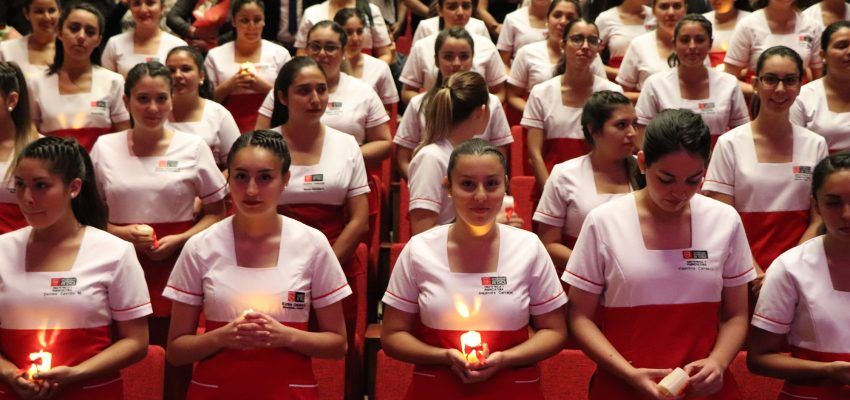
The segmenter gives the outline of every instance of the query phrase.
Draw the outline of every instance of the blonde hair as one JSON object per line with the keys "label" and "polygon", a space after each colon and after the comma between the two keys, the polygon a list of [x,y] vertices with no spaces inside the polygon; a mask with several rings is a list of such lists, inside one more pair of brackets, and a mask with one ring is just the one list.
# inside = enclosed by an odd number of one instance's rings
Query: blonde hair
{"label": "blonde hair", "polygon": [[423,147],[429,144],[435,143],[447,137],[455,125],[465,120],[472,114],[474,110],[489,103],[489,96],[487,84],[483,77],[475,72],[467,71],[454,74],[447,79],[442,87],[435,92],[426,107],[426,123],[424,140],[417,148],[414,154]]}

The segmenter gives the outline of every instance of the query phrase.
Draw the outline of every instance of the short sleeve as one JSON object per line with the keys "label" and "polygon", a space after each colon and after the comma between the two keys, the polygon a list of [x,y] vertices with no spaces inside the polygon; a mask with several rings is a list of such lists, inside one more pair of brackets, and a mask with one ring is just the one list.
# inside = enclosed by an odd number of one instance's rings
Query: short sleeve
{"label": "short sleeve", "polygon": [[748,108],[740,86],[739,86],[736,81],[732,91],[730,110],[729,127],[732,128],[748,123],[750,120]]}
{"label": "short sleeve", "polygon": [[508,78],[508,83],[518,88],[529,89],[529,67],[525,51],[519,51],[511,64],[510,76]]}
{"label": "short sleeve", "polygon": [[598,54],[594,60],[591,64],[590,69],[593,74],[603,79],[607,79],[607,73],[605,69],[605,66],[600,56]]}
{"label": "short sleeve", "polygon": [[45,133],[41,125],[43,121],[41,106],[41,98],[39,92],[43,83],[47,79],[40,79],[34,81],[29,84],[29,91],[30,89],[29,98],[30,96],[29,102],[31,119],[33,124],[42,134]]}
{"label": "short sleeve", "polygon": [[310,265],[312,269],[311,284],[312,303],[314,308],[321,308],[326,307],[335,303],[350,295],[352,291],[348,284],[342,268],[329,243],[320,233],[314,233],[315,239],[311,242],[316,244],[316,248],[312,250],[314,256]]}
{"label": "short sleeve", "polygon": [[567,193],[563,193],[565,188],[561,181],[562,170],[556,165],[546,182],[538,205],[533,215],[534,221],[561,228],[565,225],[567,210],[571,203],[571,199],[567,198]]}
{"label": "short sleeve", "polygon": [[385,47],[391,44],[388,31],[382,15],[379,8],[375,4],[370,4],[370,12],[371,10],[373,24],[371,28],[372,38],[372,44],[373,48]]}
{"label": "short sleeve", "polygon": [[504,63],[500,57],[498,52],[493,46],[492,51],[489,51],[489,56],[484,66],[485,68],[485,76],[488,86],[494,86],[505,82],[507,79]]}
{"label": "short sleeve", "polygon": [[410,149],[415,149],[421,141],[422,135],[421,129],[425,128],[420,125],[422,120],[420,117],[421,97],[418,100],[415,96],[410,102],[403,115],[400,122],[395,136],[393,142],[398,145]]}
{"label": "short sleeve", "polygon": [[775,334],[786,334],[790,331],[794,318],[797,304],[799,300],[799,292],[781,257],[773,262],[766,272],[764,280],[755,308],[751,324],[754,326]]}
{"label": "short sleeve", "polygon": [[817,158],[816,156],[817,163],[829,156],[828,146],[823,136],[818,135]]}
{"label": "short sleeve", "polygon": [[506,16],[499,35],[498,37],[496,46],[499,51],[507,52],[512,54],[514,53],[515,41],[517,31],[514,26],[514,19]]}
{"label": "short sleeve", "polygon": [[404,312],[411,313],[419,313],[419,305],[418,300],[420,291],[415,274],[415,267],[412,260],[412,254],[415,241],[410,241],[403,249],[395,264],[385,293],[382,300],[386,304]]}
{"label": "short sleeve", "polygon": [[204,204],[212,203],[223,199],[227,193],[226,186],[226,182],[221,172],[218,168],[210,149],[203,141],[199,141],[198,148],[196,152],[196,163],[195,167],[196,171],[194,182],[197,195]]}
{"label": "short sleeve", "polygon": [[798,96],[789,111],[789,119],[792,124],[803,127],[807,127],[811,121],[810,117],[807,113],[804,96]]}
{"label": "short sleeve", "polygon": [[[307,15],[302,15],[302,18],[296,34],[294,45],[295,48],[305,48],[308,34],[313,25],[312,21],[310,19]],[[304,14],[307,14],[307,9]]]}
{"label": "short sleeve", "polygon": [[118,262],[108,292],[109,305],[113,320],[120,321],[125,321],[143,317],[152,313],[152,307],[147,286],[145,282],[144,273],[136,255],[135,249],[130,244],[125,242],[124,254]]}
{"label": "short sleeve", "polygon": [[487,139],[493,146],[502,146],[511,144],[514,140],[507,119],[506,115],[501,103],[498,100],[490,102],[490,117],[487,130],[488,135]]}
{"label": "short sleeve", "polygon": [[118,67],[116,57],[116,41],[112,37],[107,43],[101,55],[101,66],[107,69],[117,73],[118,71]]}
{"label": "short sleeve", "polygon": [[542,86],[537,86],[531,91],[526,104],[521,121],[521,126],[528,128],[533,128],[544,129],[544,123],[546,116],[546,106],[542,97],[544,91],[535,89],[542,88]]}
{"label": "short sleeve", "polygon": [[604,257],[600,254],[606,247],[597,236],[594,214],[592,211],[586,218],[562,276],[562,280],[573,286],[590,293],[601,294],[606,286]]}
{"label": "short sleeve", "polygon": [[728,137],[721,136],[716,145],[712,154],[702,189],[706,191],[711,191],[731,196],[734,196],[736,163],[732,140],[724,140]]}
{"label": "short sleeve", "polygon": [[220,165],[226,164],[228,155],[232,146],[241,134],[237,125],[233,117],[226,109],[222,108],[220,113],[218,137],[220,144],[220,159],[216,161]]}
{"label": "short sleeve", "polygon": [[[813,29],[816,33],[812,35],[813,37],[812,43],[810,47],[810,57],[809,66],[813,68],[823,68],[823,60],[820,53],[821,45],[821,38],[822,36],[819,29]],[[820,25],[815,22],[816,26]]]}
{"label": "short sleeve", "polygon": [[655,86],[653,77],[649,77],[645,83],[641,91],[635,106],[635,109],[638,123],[645,126],[660,112],[656,94],[655,91]]}
{"label": "short sleeve", "polygon": [[740,22],[745,22],[751,18],[747,18],[744,20],[739,22],[735,28],[732,36],[729,42],[729,46],[723,62],[740,67],[747,67],[749,64],[749,55],[752,44],[752,33],[749,28]]}
{"label": "short sleeve", "polygon": [[367,96],[367,105],[366,128],[376,127],[389,121],[389,116],[378,94],[370,86]]}
{"label": "short sleeve", "polygon": [[724,205],[724,207],[729,209],[730,221],[734,227],[731,232],[726,258],[723,263],[723,272],[722,274],[724,287],[733,287],[742,285],[751,281],[757,277],[754,267],[754,262],[749,243],[742,223],[739,215],[730,207]]}
{"label": "short sleeve", "polygon": [[567,298],[562,285],[558,279],[554,265],[544,246],[539,240],[535,238],[536,246],[536,255],[533,260],[532,276],[530,280],[531,284],[529,288],[530,306],[530,314],[535,315],[541,315],[553,311],[566,304]]}
{"label": "short sleeve", "polygon": [[424,84],[426,69],[429,64],[424,59],[423,50],[424,52],[424,46],[420,45],[423,43],[416,43],[419,45],[414,45],[408,59],[405,63],[400,76],[399,81],[412,87],[417,88],[422,88]]}
{"label": "short sleeve", "polygon": [[356,146],[356,142],[352,141],[355,148],[350,157],[350,162],[353,169],[350,182],[349,183],[346,197],[349,198],[369,193],[370,189],[368,185],[367,177],[364,160],[358,146]]}
{"label": "short sleeve", "polygon": [[443,194],[444,189],[442,185],[443,178],[445,177],[445,171],[435,157],[425,152],[414,157],[409,166],[409,189],[410,197],[409,210],[422,209],[432,211],[439,214],[441,210]]}
{"label": "short sleeve", "polygon": [[398,103],[400,98],[389,66],[382,62],[381,73],[375,89],[378,93],[380,99],[383,104],[388,105]]}
{"label": "short sleeve", "polygon": [[635,45],[639,44],[634,41],[632,41],[625,54],[616,77],[616,82],[625,87],[640,88],[639,76],[640,54]]}
{"label": "short sleeve", "polygon": [[100,142],[96,141],[92,148],[90,154],[90,158],[94,169],[95,175],[95,181],[97,190],[100,197],[105,203],[106,199],[105,180],[105,174],[101,166],[100,159]]}
{"label": "short sleeve", "polygon": [[189,239],[180,254],[175,264],[163,293],[163,296],[171,300],[194,306],[202,306],[204,297],[203,286],[203,282],[206,272],[206,267],[201,261],[197,259],[197,252],[196,248],[198,240],[202,237],[197,235]]}
{"label": "short sleeve", "polygon": [[211,82],[214,87],[218,87],[222,83],[222,79],[219,75],[219,71],[217,67],[216,62],[214,55],[216,53],[212,53],[207,56],[204,62],[204,66],[206,71],[207,77]]}
{"label": "short sleeve", "polygon": [[123,78],[118,75],[113,83],[109,97],[110,118],[113,124],[130,120],[130,116],[125,106],[123,99],[123,90],[124,82]]}
{"label": "short sleeve", "polygon": [[266,117],[271,119],[273,114],[275,99],[275,90],[273,89],[268,92],[261,105],[258,111],[258,114]]}
{"label": "short sleeve", "polygon": [[428,19],[421,21],[414,33],[411,43],[415,45],[418,41],[426,37],[427,37],[425,26]]}

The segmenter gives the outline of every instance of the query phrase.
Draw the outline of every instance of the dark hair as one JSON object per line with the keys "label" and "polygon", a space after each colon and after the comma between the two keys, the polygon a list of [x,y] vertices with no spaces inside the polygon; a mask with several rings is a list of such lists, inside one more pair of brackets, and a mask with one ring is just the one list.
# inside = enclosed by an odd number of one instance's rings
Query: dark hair
{"label": "dark hair", "polygon": [[258,147],[263,148],[273,153],[282,161],[281,174],[288,173],[291,163],[291,156],[286,142],[281,134],[272,130],[254,130],[243,134],[234,142],[228,154],[227,161],[227,169],[229,171],[234,158],[238,151],[246,147]]}
{"label": "dark hair", "polygon": [[[679,20],[674,29],[673,42],[674,40],[674,48],[679,36],[680,30],[683,25],[687,23],[695,23],[701,26],[709,38],[710,45],[713,40],[713,32],[712,23],[705,18],[702,14],[689,13]],[[668,66],[672,68],[678,66],[680,61],[675,50],[669,55],[667,62]]]}
{"label": "dark hair", "polygon": [[[799,77],[802,78],[804,71],[803,60],[797,52],[788,47],[779,45],[771,47],[762,52],[757,61],[755,72],[755,80],[759,79],[762,70],[767,59],[774,56],[789,58],[793,60],[797,67]],[[760,99],[758,93],[753,94],[751,109],[752,107],[753,119],[758,116],[760,109]]]}
{"label": "dark hair", "polygon": [[[249,4],[256,4],[263,14],[264,21],[265,19],[265,11],[266,9],[263,0],[232,0],[229,15],[229,19],[231,24],[235,24],[236,20],[236,15],[240,12],[243,7]],[[234,40],[238,38],[238,33],[236,29],[233,29],[233,38]],[[265,28],[263,30],[265,33]]]}
{"label": "dark hair", "polygon": [[60,176],[64,183],[68,184],[76,178],[80,178],[82,182],[80,194],[71,200],[71,207],[75,217],[79,223],[101,229],[106,229],[108,213],[106,207],[97,190],[93,166],[88,154],[84,148],[73,138],[43,137],[26,146],[19,156],[15,165],[16,170],[22,159],[28,158],[41,160],[48,163],[50,172]]}
{"label": "dark hair", "polygon": [[[566,26],[565,26],[562,39],[562,43],[566,41],[572,28],[578,23],[583,23],[592,26],[597,29],[597,35],[599,32],[598,26],[593,22],[579,18],[569,22]],[[563,51],[561,56],[555,68],[554,76],[561,75],[566,72],[566,51]]]}
{"label": "dark hair", "polygon": [[365,0],[356,0],[354,8],[344,8],[339,10],[334,16],[333,21],[342,26],[351,18],[354,17],[360,19],[365,28],[370,29],[374,26],[374,22],[371,13],[369,2]]}
{"label": "dark hair", "polygon": [[828,177],[837,172],[845,170],[850,170],[850,151],[843,151],[843,152],[832,154],[820,161],[814,168],[812,176],[812,197],[816,198],[819,191]]}
{"label": "dark hair", "polygon": [[313,32],[319,29],[327,28],[338,34],[341,48],[343,48],[347,45],[347,41],[348,37],[341,25],[333,21],[329,20],[324,20],[319,22],[312,26],[308,32],[307,36],[308,40],[313,33]]}
{"label": "dark hair", "polygon": [[302,69],[310,67],[315,67],[319,69],[324,76],[325,73],[321,66],[309,56],[296,56],[284,65],[279,72],[275,80],[273,89],[274,103],[273,111],[271,119],[271,126],[274,127],[282,125],[288,121],[289,117],[288,109],[285,105],[281,103],[278,97],[278,93],[282,93],[285,98],[287,96],[288,90],[294,81],[296,76]]}
{"label": "dark hair", "polygon": [[[649,3],[650,7],[654,13],[655,5],[657,5],[660,0],[649,0]],[[687,10],[688,5],[687,0],[680,0],[678,1],[682,1],[683,4],[686,10]]]}
{"label": "dark hair", "polygon": [[463,155],[482,156],[489,154],[491,154],[497,157],[507,176],[507,164],[505,156],[494,146],[487,141],[479,138],[473,138],[462,143],[453,150],[450,156],[446,173],[449,183],[451,183],[451,174],[457,163],[458,158]]}
{"label": "dark hair", "polygon": [[687,109],[668,109],[661,112],[647,124],[644,136],[643,149],[645,160],[645,165],[649,166],[667,155],[683,150],[692,155],[699,156],[707,164],[709,160],[711,141],[710,130],[699,115]]}
{"label": "dark hair", "polygon": [[[18,93],[18,101],[16,106],[11,112],[11,119],[15,126],[14,141],[14,150],[13,154],[18,154],[35,135],[29,109],[30,107],[28,89],[24,74],[16,62],[0,62],[0,95],[4,96],[8,102],[8,96],[12,93]],[[15,165],[13,157],[11,165]]]}
{"label": "dark hair", "polygon": [[[431,4],[429,8],[430,11],[438,16],[438,29],[443,30],[445,26],[443,19],[439,14],[439,10],[443,8],[446,0],[439,0],[435,1],[431,0]],[[475,14],[477,6],[478,0],[472,0],[472,13]]]}
{"label": "dark hair", "polygon": [[547,17],[551,15],[557,5],[561,3],[569,3],[575,6],[578,13],[578,19],[582,18],[582,10],[580,5],[577,0],[552,0],[549,5],[546,13]]}
{"label": "dark hair", "polygon": [[[750,5],[751,3],[752,10],[756,10],[764,8],[768,5],[770,0],[750,0]],[[799,0],[795,0],[793,5],[798,7],[799,9]]]}
{"label": "dark hair", "polygon": [[465,120],[478,108],[489,103],[489,94],[486,81],[480,74],[470,71],[456,73],[449,77],[443,86],[439,88],[430,102],[426,111],[426,117],[425,138],[416,151],[420,148],[443,139],[448,135],[454,125]]}
{"label": "dark hair", "polygon": [[149,61],[147,62],[139,63],[130,69],[125,80],[124,87],[124,95],[129,99],[131,95],[131,91],[135,87],[139,80],[145,77],[152,77],[150,78],[162,77],[168,85],[169,90],[169,94],[172,92],[173,86],[170,70],[158,61]]}
{"label": "dark hair", "polygon": [[190,46],[178,46],[169,51],[166,58],[166,62],[174,54],[178,52],[183,52],[188,53],[195,63],[197,68],[203,76],[203,80],[200,84],[198,90],[200,97],[212,100],[214,91],[213,90],[212,84],[206,71],[204,62],[205,60],[204,56],[197,48]]}
{"label": "dark hair", "polygon": [[[466,41],[470,48],[471,52],[471,56],[474,56],[475,49],[474,45],[474,41],[468,31],[461,27],[455,27],[442,30],[438,35],[435,41],[434,53],[435,57],[435,65],[439,67],[439,54],[446,40],[450,38]],[[437,70],[437,75],[435,83],[426,93],[420,106],[420,113],[424,113],[436,93],[443,85],[444,77],[438,67]]]}
{"label": "dark hair", "polygon": [[[67,19],[73,11],[81,10],[93,14],[98,22],[98,34],[102,39],[105,23],[104,15],[95,7],[85,2],[75,2],[63,10],[57,25],[60,33]],[[57,73],[62,66],[64,61],[64,48],[58,33],[55,42],[55,50],[53,63],[49,65],[48,71],[48,75]],[[90,61],[92,65],[100,65],[100,58],[101,46],[95,47],[90,55]]]}
{"label": "dark hair", "polygon": [[[583,108],[581,118],[581,123],[585,141],[591,148],[595,147],[595,143],[594,134],[602,130],[606,122],[611,118],[614,111],[622,107],[631,105],[631,101],[621,93],[608,90],[603,90],[592,94],[588,99]],[[645,186],[645,177],[640,173],[635,159],[631,156],[624,158],[624,163],[630,183],[633,188],[641,188]]]}
{"label": "dark hair", "polygon": [[[26,0],[25,9],[28,10],[29,10],[29,8],[35,0]],[[61,1],[59,0],[53,0],[57,5],[61,10]]]}
{"label": "dark hair", "polygon": [[[829,44],[832,37],[836,32],[843,28],[847,28],[850,29],[850,21],[844,20],[840,20],[831,24],[825,28],[821,36],[821,49],[825,54],[828,50]],[[828,66],[825,62],[823,72],[825,76],[828,72]]]}

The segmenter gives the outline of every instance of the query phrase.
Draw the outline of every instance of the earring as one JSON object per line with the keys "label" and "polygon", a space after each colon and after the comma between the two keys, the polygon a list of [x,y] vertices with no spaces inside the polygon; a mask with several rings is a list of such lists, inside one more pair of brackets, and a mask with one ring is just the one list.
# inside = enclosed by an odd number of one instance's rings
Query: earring
{"label": "earring", "polygon": [[12,112],[14,109],[14,107],[10,106],[6,109],[8,109],[8,112]]}

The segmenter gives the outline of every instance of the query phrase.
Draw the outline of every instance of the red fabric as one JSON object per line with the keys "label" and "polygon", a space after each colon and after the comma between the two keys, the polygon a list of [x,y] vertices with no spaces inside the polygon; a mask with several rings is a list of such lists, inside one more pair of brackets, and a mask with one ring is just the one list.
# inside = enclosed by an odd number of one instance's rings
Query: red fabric
{"label": "red fabric", "polygon": [[798,211],[770,212],[740,212],[741,217],[753,255],[761,268],[766,271],[774,259],[787,250],[797,245],[799,241],[809,224],[809,210],[800,210]]}
{"label": "red fabric", "polygon": [[21,212],[17,204],[9,203],[0,203],[0,234],[7,233],[19,229],[28,225],[27,221]]}
{"label": "red fabric", "polygon": [[590,152],[590,148],[583,139],[561,138],[555,139],[546,139],[543,146],[543,156],[547,171],[551,172],[554,166],[559,163],[584,155]]}
{"label": "red fabric", "polygon": [[162,347],[155,345],[149,345],[146,357],[141,361],[125,368],[121,372],[125,395],[124,400],[157,400],[162,397],[163,389],[165,361],[165,351]]}
{"label": "red fabric", "polygon": [[710,52],[709,54],[709,58],[711,66],[714,67],[725,64],[724,63],[724,59],[726,55],[726,51],[720,51],[716,52]]}
{"label": "red fabric", "polygon": [[[793,382],[785,381],[782,391],[777,399],[780,400],[796,400],[801,398],[817,400],[843,400],[850,399],[850,386],[842,384],[836,381],[821,379],[816,380],[798,381]],[[850,354],[831,353],[819,352],[814,351],[797,347],[793,347],[791,353],[792,357],[808,360],[822,362],[828,362],[839,361],[850,362]]]}
{"label": "red fabric", "polygon": [[515,176],[510,179],[510,190],[511,194],[514,198],[514,209],[517,215],[523,219],[523,229],[532,231],[532,225],[533,211],[539,196],[535,197],[537,190],[536,178],[531,176]]}
{"label": "red fabric", "polygon": [[246,93],[244,94],[232,94],[227,97],[223,104],[232,115],[241,133],[245,133],[254,130],[258,115],[258,111],[266,96],[266,93]]}
{"label": "red fabric", "polygon": [[340,205],[308,204],[288,204],[278,206],[278,212],[283,215],[301,222],[321,231],[328,239],[331,244],[335,242],[345,227],[346,221],[344,217],[345,211],[344,206]]}
{"label": "red fabric", "polygon": [[99,136],[112,132],[112,127],[100,128],[102,127],[88,127],[86,128],[57,130],[47,133],[46,136],[51,136],[75,138],[86,150],[87,152],[91,152],[92,147]]}
{"label": "red fabric", "polygon": [[622,63],[624,57],[620,56],[616,56],[618,57],[612,57],[609,59],[608,66],[619,69]]}

